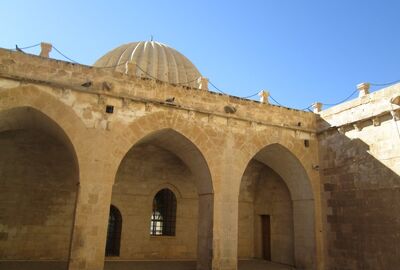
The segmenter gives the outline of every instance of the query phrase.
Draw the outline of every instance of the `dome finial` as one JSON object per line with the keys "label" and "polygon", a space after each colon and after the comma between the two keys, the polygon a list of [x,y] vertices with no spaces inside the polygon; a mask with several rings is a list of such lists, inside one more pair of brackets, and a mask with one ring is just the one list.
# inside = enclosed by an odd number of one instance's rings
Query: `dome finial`
{"label": "dome finial", "polygon": [[151,40],[149,41],[153,41],[153,35],[151,35]]}

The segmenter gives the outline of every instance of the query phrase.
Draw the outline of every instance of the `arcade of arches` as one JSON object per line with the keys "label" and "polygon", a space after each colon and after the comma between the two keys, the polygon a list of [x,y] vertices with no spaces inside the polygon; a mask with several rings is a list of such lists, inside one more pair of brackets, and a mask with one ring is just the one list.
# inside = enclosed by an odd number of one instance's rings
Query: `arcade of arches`
{"label": "arcade of arches", "polygon": [[[0,49],[0,174],[0,269],[62,269],[74,270],[153,269],[169,264],[170,269],[227,270],[246,269],[344,269],[343,265],[350,265],[348,269],[394,269],[400,256],[388,255],[384,261],[363,260],[359,258],[374,258],[373,250],[384,250],[379,241],[370,242],[364,239],[382,239],[375,235],[366,238],[365,231],[357,232],[356,243],[370,243],[367,248],[361,244],[346,257],[350,233],[354,233],[360,218],[351,196],[357,196],[358,206],[364,207],[360,199],[372,195],[379,204],[379,198],[373,193],[376,176],[361,164],[366,161],[379,175],[386,175],[380,183],[388,195],[399,180],[399,163],[382,154],[370,138],[376,127],[387,131],[379,133],[380,142],[386,145],[394,139],[390,136],[398,111],[380,111],[373,121],[364,114],[358,118],[363,128],[356,130],[341,118],[334,115],[347,111],[332,111],[316,114],[208,92],[203,76],[194,85],[182,86],[176,80],[200,75],[187,59],[174,50],[161,44],[143,45],[136,43],[124,49],[132,53],[153,48],[154,54],[142,52],[152,61],[163,52],[168,59],[175,57],[177,76],[173,77],[168,64],[147,68],[165,72],[163,80],[155,81],[140,74],[71,64],[66,62]],[[376,96],[375,104],[399,91],[395,86]],[[365,171],[372,180],[362,181],[355,168]],[[105,63],[126,57],[111,55],[98,62]],[[394,236],[385,242],[392,247],[398,239]],[[382,220],[388,219],[383,209],[380,213]],[[356,119],[356,111],[351,111],[351,120]],[[368,190],[356,194],[354,190],[363,188]],[[341,127],[340,132],[327,121]],[[360,106],[364,99],[354,101]],[[385,268],[372,267],[378,263]],[[363,207],[366,212],[375,210]]]}
{"label": "arcade of arches", "polygon": [[[286,183],[277,173],[268,166],[268,161],[259,161],[258,154],[251,159],[242,176],[225,183],[233,186],[236,180],[240,187],[240,195],[231,202],[215,195],[214,187],[224,193],[222,183],[213,183],[210,167],[216,165],[206,159],[195,143],[186,136],[173,127],[147,132],[121,154],[121,160],[115,170],[115,178],[101,183],[101,179],[80,179],[80,168],[86,164],[79,161],[78,149],[71,141],[65,131],[57,122],[34,106],[19,106],[1,111],[1,168],[2,174],[1,191],[3,204],[7,206],[1,216],[7,226],[7,241],[1,241],[2,257],[8,260],[59,261],[59,269],[81,269],[81,259],[73,257],[75,251],[88,245],[89,249],[104,247],[101,256],[107,260],[172,260],[197,261],[198,269],[224,269],[212,264],[223,264],[223,260],[217,262],[212,250],[218,248],[221,253],[227,252],[223,245],[217,247],[219,241],[230,241],[239,246],[236,252],[239,259],[262,258],[283,264],[296,265],[292,199]],[[261,255],[261,236],[259,215],[271,215],[271,256],[267,258]],[[86,223],[87,215],[103,220],[90,228],[90,235],[80,235],[80,226],[92,226]],[[221,224],[219,230],[235,235],[234,223],[239,228],[236,238],[223,239],[221,232],[216,240],[215,218]],[[87,190],[88,194],[83,196],[85,181],[90,181],[106,190]],[[289,152],[285,147],[276,144],[271,146],[284,160]],[[157,195],[168,193],[173,199],[157,199]],[[158,221],[152,220],[156,212],[162,217]],[[105,144],[98,151],[110,151]],[[103,204],[103,213],[97,208],[99,203]],[[159,226],[158,231],[152,232],[152,226]],[[217,169],[214,173],[216,179],[221,172]],[[101,236],[92,232],[103,230]],[[100,166],[112,167],[109,162]],[[154,212],[155,207],[166,209]],[[217,208],[220,216],[213,215]],[[234,188],[225,195],[231,196]],[[304,264],[314,264],[312,259]],[[260,153],[270,151],[268,147]],[[314,252],[314,245],[308,252]],[[100,155],[91,157],[100,159]],[[100,199],[102,193],[107,195]],[[97,170],[103,169],[95,165]]]}

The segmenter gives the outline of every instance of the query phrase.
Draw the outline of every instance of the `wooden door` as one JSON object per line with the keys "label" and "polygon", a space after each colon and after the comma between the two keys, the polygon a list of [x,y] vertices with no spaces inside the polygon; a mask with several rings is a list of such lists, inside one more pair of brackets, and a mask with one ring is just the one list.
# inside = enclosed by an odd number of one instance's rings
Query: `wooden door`
{"label": "wooden door", "polygon": [[263,215],[261,216],[262,236],[262,241],[263,259],[266,260],[271,260],[271,232],[270,219],[270,215]]}

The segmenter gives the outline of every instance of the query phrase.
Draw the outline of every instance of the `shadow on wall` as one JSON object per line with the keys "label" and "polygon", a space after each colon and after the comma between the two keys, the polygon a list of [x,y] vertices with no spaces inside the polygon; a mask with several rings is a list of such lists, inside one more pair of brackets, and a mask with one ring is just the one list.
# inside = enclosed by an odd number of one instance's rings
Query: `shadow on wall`
{"label": "shadow on wall", "polygon": [[[331,129],[319,135],[320,151],[320,174],[324,190],[323,195],[327,208],[327,252],[329,269],[398,269],[400,261],[400,176],[388,166],[399,167],[399,139],[397,134],[379,131],[377,127],[370,125],[364,130],[348,130],[348,136]],[[381,161],[374,157],[371,152],[377,155],[389,157]],[[374,143],[368,145],[364,140],[372,138]]]}
{"label": "shadow on wall", "polygon": [[316,251],[314,196],[309,177],[301,162],[289,149],[278,143],[274,143],[266,146],[260,150],[249,163],[242,177],[241,187],[239,197],[239,235],[238,239],[239,249],[239,258],[259,258],[289,265],[294,265],[299,269],[315,269]]}
{"label": "shadow on wall", "polygon": [[[30,261],[51,260],[50,267],[61,267],[68,258],[73,221],[79,177],[79,170],[75,153],[67,137],[56,123],[45,115],[34,109],[26,107],[11,109],[0,112],[0,200],[2,208],[0,212],[0,259],[9,261],[9,266],[4,261],[0,263],[0,269],[19,269],[15,261],[19,260]],[[32,270],[36,267],[37,263],[32,263]]]}

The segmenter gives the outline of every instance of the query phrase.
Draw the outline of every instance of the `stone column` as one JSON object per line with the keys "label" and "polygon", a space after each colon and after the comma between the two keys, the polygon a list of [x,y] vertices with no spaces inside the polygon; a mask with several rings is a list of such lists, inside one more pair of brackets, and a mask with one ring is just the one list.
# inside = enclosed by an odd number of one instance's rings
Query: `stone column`
{"label": "stone column", "polygon": [[199,197],[198,236],[198,247],[197,270],[210,270],[212,266],[213,246],[213,194],[200,194]]}
{"label": "stone column", "polygon": [[41,45],[41,49],[40,56],[42,57],[49,58],[49,55],[52,49],[52,44],[48,43],[41,42],[43,43],[39,44]]}
{"label": "stone column", "polygon": [[224,194],[215,195],[214,204],[214,224],[213,255],[212,270],[237,270],[237,256],[238,234],[238,199],[222,195]]}
{"label": "stone column", "polygon": [[322,109],[323,104],[319,102],[316,102],[312,104],[313,112],[315,113],[319,113]]}
{"label": "stone column", "polygon": [[199,83],[199,87],[201,90],[205,90],[207,91],[209,90],[208,85],[208,78],[203,77],[199,77],[198,82]]}
{"label": "stone column", "polygon": [[[297,199],[292,201],[293,205],[294,236],[295,262],[296,269],[316,269],[316,254],[317,248],[315,245],[315,223],[314,200],[312,199]],[[311,212],[310,209],[314,209]]]}
{"label": "stone column", "polygon": [[268,91],[264,90],[260,91],[258,95],[260,96],[260,102],[262,103],[269,104],[269,102],[268,98],[270,95]]}
{"label": "stone column", "polygon": [[104,266],[105,249],[105,245],[107,233],[108,219],[111,200],[113,177],[105,173],[104,164],[97,164],[90,170],[81,171],[80,175],[81,179],[77,197],[74,224],[71,243],[69,263],[68,264],[68,270],[102,270]]}
{"label": "stone column", "polygon": [[362,97],[368,94],[369,94],[369,92],[370,84],[368,83],[361,83],[357,85],[357,89],[359,90],[359,97]]}

